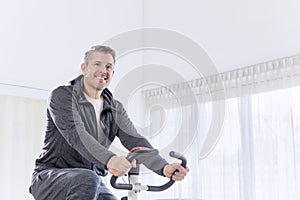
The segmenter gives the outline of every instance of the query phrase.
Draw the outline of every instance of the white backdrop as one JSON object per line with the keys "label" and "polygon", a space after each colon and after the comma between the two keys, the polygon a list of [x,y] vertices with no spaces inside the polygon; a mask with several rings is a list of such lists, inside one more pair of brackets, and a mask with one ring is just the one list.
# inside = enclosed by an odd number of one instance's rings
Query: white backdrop
{"label": "white backdrop", "polygon": [[[296,0],[258,0],[242,2],[237,0],[224,1],[202,1],[194,0],[190,1],[170,0],[134,0],[130,1],[116,0],[112,1],[98,0],[76,1],[66,0],[62,1],[16,0],[7,1],[1,0],[0,5],[0,56],[1,64],[0,83],[12,85],[44,89],[36,92],[26,90],[25,94],[15,89],[0,86],[0,93],[16,96],[22,96],[45,99],[47,91],[59,84],[64,84],[78,74],[84,51],[92,45],[101,43],[118,34],[135,29],[146,27],[155,27],[172,30],[187,36],[202,46],[216,65],[217,70],[222,72],[300,53],[300,2]],[[1,163],[5,163],[7,159],[12,158],[10,164],[2,165],[4,174],[9,168],[14,170],[19,166],[26,163],[26,171],[19,171],[15,175],[3,174],[4,180],[9,180],[9,184],[2,182],[5,193],[1,191],[9,199],[16,186],[21,199],[23,194],[29,198],[27,191],[27,172],[31,171],[34,159],[40,151],[40,145],[43,135],[43,121],[31,121],[31,115],[39,116],[37,120],[43,120],[44,115],[42,109],[44,102],[35,102],[37,106],[30,110],[17,110],[15,114],[6,116],[11,111],[6,111],[2,114],[1,123],[1,138],[5,138],[1,144]],[[153,62],[152,58],[135,52],[117,61],[117,71],[112,89],[128,71],[148,62]],[[176,186],[172,194],[187,197],[208,197],[220,199],[218,195],[222,193],[224,188],[219,188],[218,193],[206,193],[213,190],[214,180],[207,180],[210,176],[209,172],[204,181],[211,181],[211,185],[205,185],[197,190],[179,190],[178,187],[187,188],[191,186],[185,181],[182,186]],[[175,70],[185,65],[175,58],[160,54],[156,62],[167,65]],[[15,136],[10,135],[10,126],[15,126],[18,131],[13,134],[22,135],[23,141],[18,140],[17,146],[12,142]],[[9,101],[14,109],[16,105],[23,105],[26,100],[18,97]],[[31,135],[24,135],[24,129],[27,125],[35,127]],[[10,182],[18,177],[23,172],[22,186]],[[211,162],[218,167],[223,149],[219,150],[216,160]],[[28,152],[28,160],[23,160],[22,154]],[[133,113],[133,118],[138,119],[141,113]],[[193,152],[187,152],[189,159],[193,159]],[[183,71],[187,77],[191,79],[190,72]],[[28,147],[36,149],[28,151],[22,151]],[[16,117],[20,121],[12,125]],[[11,151],[18,156],[9,156]],[[30,123],[21,120],[27,118]],[[179,194],[178,191],[188,191]],[[170,194],[165,192],[165,198]],[[201,176],[199,170],[197,177]],[[231,142],[229,137],[226,142]],[[260,193],[261,197],[266,194]]]}
{"label": "white backdrop", "polygon": [[[205,49],[214,62],[219,71],[225,71],[296,54],[300,52],[300,16],[299,12],[300,4],[298,0],[257,0],[241,1],[237,0],[221,1],[216,0],[208,1],[193,0],[189,1],[173,0],[133,0],[129,1],[117,0],[110,1],[102,0],[88,0],[84,1],[58,0],[15,0],[7,1],[1,0],[0,5],[0,50],[1,66],[0,83],[5,83],[45,89],[49,89],[70,79],[76,75],[82,60],[83,52],[92,45],[100,43],[118,34],[135,29],[146,27],[154,27],[176,31],[192,39]],[[128,68],[139,56],[121,66]]]}
{"label": "white backdrop", "polygon": [[1,143],[0,148],[0,159],[1,163],[0,168],[0,183],[1,193],[0,198],[8,200],[19,199],[33,199],[29,192],[29,188],[31,177],[35,164],[35,160],[41,151],[43,140],[46,109],[45,111],[46,101],[44,100],[6,95],[0,94],[0,139]]}

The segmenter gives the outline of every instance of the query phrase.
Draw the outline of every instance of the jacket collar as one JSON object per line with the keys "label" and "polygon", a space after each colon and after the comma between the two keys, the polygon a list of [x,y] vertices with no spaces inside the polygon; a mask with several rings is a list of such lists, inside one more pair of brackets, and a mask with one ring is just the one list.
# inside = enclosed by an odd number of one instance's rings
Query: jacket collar
{"label": "jacket collar", "polygon": [[[84,97],[83,88],[83,75],[79,75],[79,76],[69,82],[73,87],[73,95],[75,95],[78,100],[79,103],[84,103],[88,102],[85,96]],[[108,90],[110,89],[105,88],[102,92],[101,95],[103,96],[104,102],[103,107],[104,105],[103,110],[106,109],[112,109],[114,106],[114,99],[112,93]]]}

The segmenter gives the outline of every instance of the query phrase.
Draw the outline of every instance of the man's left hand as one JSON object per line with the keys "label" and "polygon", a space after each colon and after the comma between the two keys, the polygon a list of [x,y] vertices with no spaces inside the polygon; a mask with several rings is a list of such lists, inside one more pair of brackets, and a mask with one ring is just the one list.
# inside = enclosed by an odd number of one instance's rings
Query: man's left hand
{"label": "man's left hand", "polygon": [[174,163],[172,164],[168,164],[164,167],[163,172],[163,173],[166,177],[171,178],[171,176],[174,181],[181,181],[186,176],[189,171],[189,168],[187,167],[185,168],[181,166],[182,165],[178,163]]}

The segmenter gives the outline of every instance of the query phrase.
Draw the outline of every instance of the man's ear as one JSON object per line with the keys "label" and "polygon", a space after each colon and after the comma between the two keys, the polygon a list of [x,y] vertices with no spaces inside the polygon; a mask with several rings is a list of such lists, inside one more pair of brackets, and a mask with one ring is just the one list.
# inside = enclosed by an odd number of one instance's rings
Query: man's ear
{"label": "man's ear", "polygon": [[87,75],[88,69],[87,71],[87,67],[85,63],[82,63],[81,65],[81,69],[82,73],[84,76]]}

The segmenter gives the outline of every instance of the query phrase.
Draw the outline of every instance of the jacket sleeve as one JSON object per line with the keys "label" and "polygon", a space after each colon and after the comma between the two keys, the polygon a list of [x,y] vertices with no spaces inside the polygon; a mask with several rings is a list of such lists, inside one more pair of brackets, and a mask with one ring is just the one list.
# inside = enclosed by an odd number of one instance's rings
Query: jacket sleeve
{"label": "jacket sleeve", "polygon": [[111,157],[116,155],[103,146],[94,138],[86,131],[84,124],[79,114],[77,101],[73,94],[67,88],[62,86],[53,91],[50,95],[47,106],[54,123],[57,128],[62,135],[71,147],[75,149],[78,152],[86,159],[101,169],[105,169],[106,164]]}
{"label": "jacket sleeve", "polygon": [[[118,131],[117,135],[119,138],[123,146],[127,148],[129,150],[133,148],[134,147],[145,147],[153,149],[152,145],[149,142],[146,138],[139,134],[131,121],[128,116],[126,111],[123,106],[120,102],[116,101],[116,108],[117,112],[114,114],[114,118],[116,122],[118,127]],[[163,170],[164,166],[168,164],[166,160],[164,159],[159,155],[157,155],[147,160],[143,163],[146,167],[150,169],[156,173],[163,176]]]}

